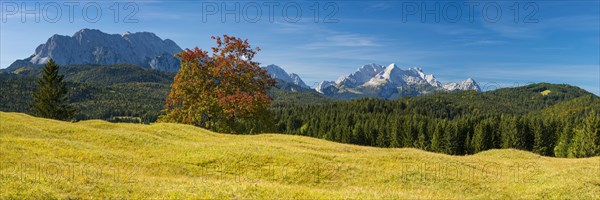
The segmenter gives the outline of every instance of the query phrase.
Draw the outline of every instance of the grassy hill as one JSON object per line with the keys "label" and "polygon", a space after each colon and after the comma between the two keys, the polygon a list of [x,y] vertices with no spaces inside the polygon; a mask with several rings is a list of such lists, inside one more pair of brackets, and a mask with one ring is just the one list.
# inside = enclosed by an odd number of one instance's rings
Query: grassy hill
{"label": "grassy hill", "polygon": [[0,112],[0,199],[25,197],[30,198],[214,198],[364,198],[372,199],[391,198],[412,199],[416,198],[455,199],[473,198],[482,199],[549,198],[600,199],[600,157],[580,159],[564,159],[543,157],[528,152],[512,150],[492,150],[469,156],[453,156],[431,153],[414,149],[387,149],[340,144],[307,137],[271,134],[245,136],[213,133],[193,126],[160,123],[151,125],[110,123],[98,120],[70,123],[32,117],[24,114]]}

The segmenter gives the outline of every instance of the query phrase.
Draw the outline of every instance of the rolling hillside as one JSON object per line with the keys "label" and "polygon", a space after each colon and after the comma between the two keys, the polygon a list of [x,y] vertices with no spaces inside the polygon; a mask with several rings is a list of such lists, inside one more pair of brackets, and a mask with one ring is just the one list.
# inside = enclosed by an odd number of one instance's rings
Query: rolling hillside
{"label": "rolling hillside", "polygon": [[172,124],[118,124],[97,120],[70,123],[32,117],[24,114],[0,112],[0,199],[25,197],[36,198],[126,198],[134,199],[153,198],[310,198],[365,198],[370,199],[393,198],[412,199],[416,198],[455,199],[475,198],[480,199],[550,198],[561,199],[600,199],[600,157],[580,159],[565,159],[542,157],[532,153],[514,150],[491,150],[468,156],[453,156],[431,153],[414,149],[387,149],[340,144],[307,137],[272,134],[252,135],[247,136],[219,134],[191,126]]}

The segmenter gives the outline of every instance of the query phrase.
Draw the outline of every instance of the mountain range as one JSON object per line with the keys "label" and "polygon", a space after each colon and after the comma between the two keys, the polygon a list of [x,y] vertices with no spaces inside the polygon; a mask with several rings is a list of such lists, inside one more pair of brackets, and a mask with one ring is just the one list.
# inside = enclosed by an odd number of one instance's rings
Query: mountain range
{"label": "mountain range", "polygon": [[449,83],[443,84],[437,80],[433,74],[425,74],[421,68],[409,68],[404,70],[393,63],[385,67],[381,65],[372,63],[364,65],[352,73],[347,76],[343,76],[334,82],[332,81],[323,81],[316,86],[315,90],[328,96],[335,96],[344,98],[363,97],[397,98],[401,96],[418,96],[436,92],[447,92],[473,90],[480,92],[481,90],[476,81],[470,78],[460,83]]}
{"label": "mountain range", "polygon": [[91,29],[82,29],[71,36],[67,36],[55,34],[48,39],[46,43],[40,45],[35,49],[35,53],[29,57],[24,59],[15,61],[7,69],[12,71],[25,66],[45,64],[49,58],[53,58],[57,64],[61,65],[84,64],[98,64],[102,65],[121,64],[134,64],[146,68],[157,69],[155,70],[176,72],[179,68],[179,60],[172,56],[182,50],[175,42],[169,39],[164,40],[152,33],[148,32],[140,32],[134,33],[126,32],[122,34],[108,34],[99,30]]}
{"label": "mountain range", "polygon": [[[16,61],[5,70],[14,73],[20,73],[31,68],[31,66],[41,66],[50,58],[54,59],[56,63],[63,66],[88,64],[98,65],[130,64],[166,72],[177,72],[179,68],[179,60],[172,56],[182,50],[175,42],[169,39],[162,39],[151,32],[140,32],[134,33],[126,32],[122,34],[110,34],[94,29],[82,29],[71,36],[53,35],[45,43],[38,46],[30,57]],[[479,85],[471,78],[459,83],[450,83],[442,84],[431,74],[425,74],[421,68],[408,68],[404,70],[394,64],[384,66],[372,63],[364,65],[349,75],[340,77],[337,81],[324,81],[318,84],[314,90],[326,96],[341,99],[350,99],[364,97],[372,97],[394,99],[403,96],[419,96],[439,92],[446,92],[470,90],[480,91]],[[301,78],[298,74],[286,72],[282,67],[273,64],[262,67],[287,90],[296,91],[311,89]],[[290,87],[295,85],[300,87]]]}

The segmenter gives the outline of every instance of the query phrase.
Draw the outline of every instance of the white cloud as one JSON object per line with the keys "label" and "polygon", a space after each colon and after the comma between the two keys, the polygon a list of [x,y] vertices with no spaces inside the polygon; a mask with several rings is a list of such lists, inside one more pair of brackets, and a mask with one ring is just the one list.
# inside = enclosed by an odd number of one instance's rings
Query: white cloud
{"label": "white cloud", "polygon": [[506,41],[496,40],[476,40],[468,42],[467,42],[462,45],[467,46],[475,46],[490,45],[503,44],[507,43]]}
{"label": "white cloud", "polygon": [[318,49],[337,47],[377,47],[382,45],[377,42],[373,37],[368,36],[364,36],[356,34],[341,34],[337,35],[327,36],[320,40],[304,45],[303,48],[311,50]]}

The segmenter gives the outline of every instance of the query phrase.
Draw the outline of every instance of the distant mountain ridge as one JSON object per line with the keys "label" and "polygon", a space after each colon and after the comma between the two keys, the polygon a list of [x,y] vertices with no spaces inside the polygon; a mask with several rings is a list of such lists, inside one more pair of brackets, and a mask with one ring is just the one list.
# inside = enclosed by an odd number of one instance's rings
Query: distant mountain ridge
{"label": "distant mountain ridge", "polygon": [[[405,70],[392,63],[386,67],[373,63],[364,65],[359,68],[354,72],[335,81],[321,81],[313,90],[326,96],[341,99],[351,99],[365,97],[370,97],[391,99],[395,99],[404,96],[418,96],[440,92],[449,92],[473,90],[481,93],[480,87],[474,79],[469,78],[459,83],[454,82],[443,84],[432,74],[425,74],[421,68],[409,68]],[[268,70],[267,73],[277,80],[280,84],[284,83],[289,86],[289,84],[296,85],[303,88],[311,88],[296,74],[292,73],[288,73],[282,68],[276,65],[272,64],[261,68]],[[286,87],[287,90],[299,91],[292,87]]]}
{"label": "distant mountain ridge", "polygon": [[425,74],[421,68],[409,68],[404,70],[393,63],[385,67],[381,65],[372,63],[364,65],[349,75],[340,77],[337,81],[323,81],[316,86],[315,90],[328,96],[336,96],[340,98],[376,97],[393,99],[402,96],[418,96],[438,92],[447,92],[473,90],[480,92],[481,90],[478,84],[474,79],[470,78],[460,83],[449,83],[443,84],[435,78],[434,74]]}
{"label": "distant mountain ridge", "polygon": [[269,75],[273,78],[281,82],[290,83],[297,85],[304,88],[310,88],[300,77],[300,76],[294,73],[290,73],[288,74],[285,70],[278,66],[273,64],[262,67],[261,67],[261,68],[265,69]]}
{"label": "distant mountain ridge", "polygon": [[175,42],[169,39],[164,40],[152,33],[148,32],[138,32],[134,33],[126,32],[122,34],[108,34],[99,30],[91,29],[83,29],[70,36],[60,35],[56,34],[49,38],[46,43],[39,45],[32,56],[24,59],[15,61],[7,69],[12,70],[31,65],[40,65],[46,63],[49,58],[54,59],[57,64],[62,65],[85,64],[98,64],[102,65],[121,64],[132,64],[147,68],[172,72],[179,70],[179,60],[172,56],[182,50]]}

